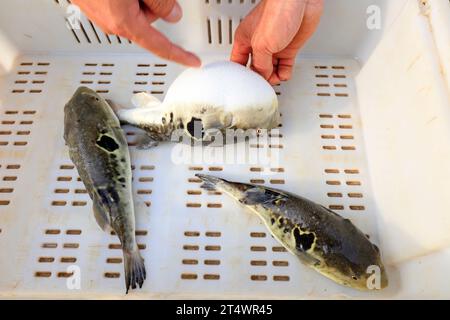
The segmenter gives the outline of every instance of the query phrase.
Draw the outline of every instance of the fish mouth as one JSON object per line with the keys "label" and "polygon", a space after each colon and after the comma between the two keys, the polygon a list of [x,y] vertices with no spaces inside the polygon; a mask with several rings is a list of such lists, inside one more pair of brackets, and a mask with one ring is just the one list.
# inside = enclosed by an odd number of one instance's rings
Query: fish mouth
{"label": "fish mouth", "polygon": [[96,99],[94,100],[99,101],[102,99],[99,94],[98,94],[93,90],[87,87],[83,86],[80,86],[75,92],[72,97],[71,101],[77,102],[79,103],[82,101],[90,101],[86,99]]}
{"label": "fish mouth", "polygon": [[77,88],[77,89],[69,101],[64,107],[65,113],[72,112],[72,119],[77,119],[85,117],[80,111],[84,104],[89,104],[89,105],[93,103],[100,102],[103,98],[93,90],[84,86],[82,86]]}
{"label": "fish mouth", "polygon": [[74,96],[81,95],[87,95],[98,96],[98,94],[96,92],[89,88],[85,86],[80,86],[76,91],[74,95]]}
{"label": "fish mouth", "polygon": [[312,267],[322,275],[336,283],[352,289],[365,292],[374,291],[379,291],[385,289],[389,284],[388,277],[383,265],[377,264],[374,263],[368,267],[364,273],[358,275],[354,274],[350,274],[346,272],[341,272],[333,268]]}

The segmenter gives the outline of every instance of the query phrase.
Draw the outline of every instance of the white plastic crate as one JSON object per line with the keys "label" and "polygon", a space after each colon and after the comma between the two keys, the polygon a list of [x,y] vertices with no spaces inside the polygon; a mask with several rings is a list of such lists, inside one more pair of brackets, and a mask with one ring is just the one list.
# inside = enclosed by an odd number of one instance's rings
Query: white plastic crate
{"label": "white plastic crate", "polygon": [[[83,17],[81,31],[65,28],[67,0],[47,1],[6,0],[0,6],[0,122],[0,297],[119,298],[391,298],[450,297],[450,250],[450,213],[450,173],[449,116],[450,10],[447,0],[349,1],[326,1],[326,10],[319,30],[299,57],[293,80],[275,88],[279,95],[282,126],[269,140],[249,141],[250,154],[269,152],[280,155],[279,160],[271,163],[207,163],[193,159],[187,163],[173,163],[174,151],[182,149],[181,145],[165,144],[152,150],[140,151],[133,146],[135,128],[126,127],[132,157],[138,240],[148,273],[143,289],[124,294],[122,255],[117,238],[101,231],[93,218],[90,200],[69,157],[63,141],[63,107],[78,86],[85,84],[118,103],[127,104],[135,91],[146,90],[161,98],[183,68],[150,55],[124,39],[105,35]],[[323,204],[350,218],[380,246],[390,279],[390,285],[385,291],[364,293],[337,285],[301,264],[298,259],[283,250],[257,218],[224,195],[210,195],[201,190],[194,175],[198,172],[210,173],[238,181],[259,183],[297,193]],[[159,22],[158,27],[180,44],[199,53],[204,62],[227,59],[233,32],[239,21],[254,4],[251,0],[180,1],[184,11],[184,19],[175,27]],[[381,9],[382,25],[381,30],[369,30],[366,25],[368,7],[374,4]],[[81,272],[81,289],[70,290],[66,285],[75,265]]]}

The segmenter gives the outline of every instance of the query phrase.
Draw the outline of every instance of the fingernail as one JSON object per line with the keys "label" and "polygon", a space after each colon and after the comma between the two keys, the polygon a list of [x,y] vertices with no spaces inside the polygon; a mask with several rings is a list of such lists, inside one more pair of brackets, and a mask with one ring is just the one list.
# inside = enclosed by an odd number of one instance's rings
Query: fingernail
{"label": "fingernail", "polygon": [[192,55],[191,59],[190,59],[189,63],[191,67],[201,67],[201,63],[202,65],[200,58],[195,55]]}
{"label": "fingernail", "polygon": [[176,22],[180,20],[182,16],[182,11],[180,7],[176,2],[172,10],[166,18],[169,21]]}

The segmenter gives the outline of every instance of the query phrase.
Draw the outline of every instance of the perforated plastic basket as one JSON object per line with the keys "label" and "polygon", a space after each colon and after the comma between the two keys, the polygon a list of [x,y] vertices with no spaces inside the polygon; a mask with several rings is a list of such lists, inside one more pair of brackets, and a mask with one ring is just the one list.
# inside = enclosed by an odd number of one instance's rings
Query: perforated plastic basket
{"label": "perforated plastic basket", "polygon": [[[268,137],[247,142],[251,154],[278,154],[277,161],[265,163],[234,163],[197,161],[194,157],[187,162],[174,161],[181,147],[168,143],[153,150],[141,151],[134,148],[135,130],[125,126],[132,156],[138,241],[149,273],[143,289],[131,292],[126,298],[334,298],[345,297],[388,298],[450,297],[450,252],[447,248],[450,242],[450,176],[449,111],[450,17],[448,0],[349,1],[326,1],[326,10],[319,30],[299,57],[293,80],[275,88],[279,96],[282,126]],[[101,231],[93,218],[90,200],[69,158],[63,139],[63,106],[79,85],[86,85],[118,103],[127,104],[134,92],[147,91],[162,99],[168,87],[183,68],[155,57],[122,38],[106,35],[82,16],[80,29],[70,29],[65,25],[71,13],[67,0],[3,0],[0,5],[0,204],[0,297],[125,298],[122,255],[117,237]],[[257,183],[290,191],[321,203],[350,219],[380,245],[390,278],[390,287],[382,292],[361,293],[335,284],[300,263],[273,239],[258,218],[225,196],[204,193],[194,175],[199,172],[215,174],[232,180]],[[204,62],[227,59],[235,29],[239,21],[255,4],[249,0],[180,1],[184,11],[183,21],[173,26],[158,22],[158,27],[180,44],[200,54]],[[368,29],[367,19],[378,12],[382,15],[380,29]],[[80,288],[73,279],[73,273],[79,274]]]}

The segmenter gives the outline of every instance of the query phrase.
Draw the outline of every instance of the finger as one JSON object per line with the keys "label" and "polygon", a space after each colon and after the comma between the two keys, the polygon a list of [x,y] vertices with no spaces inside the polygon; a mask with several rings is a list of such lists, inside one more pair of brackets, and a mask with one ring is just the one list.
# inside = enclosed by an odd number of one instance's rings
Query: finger
{"label": "finger", "polygon": [[272,85],[277,85],[281,83],[281,81],[279,77],[276,73],[274,73],[269,77],[268,82]]}
{"label": "finger", "polygon": [[158,17],[162,18],[168,22],[173,22],[171,23],[177,22],[181,19],[182,15],[182,10],[178,3],[174,0],[142,0],[145,4],[150,10],[150,11]]}
{"label": "finger", "polygon": [[267,80],[268,80],[272,73],[273,73],[272,54],[264,48],[258,48],[253,47],[252,58],[252,66],[254,70]]}
{"label": "finger", "polygon": [[277,73],[281,81],[288,81],[292,76],[295,63],[295,58],[298,52],[313,35],[319,24],[323,9],[323,2],[320,0],[310,1],[306,7],[305,12],[301,26],[290,45],[286,49],[276,55],[282,56],[280,57]]}
{"label": "finger", "polygon": [[251,52],[251,48],[249,44],[239,40],[235,40],[232,50],[230,60],[232,61],[240,64],[246,66],[249,60],[249,57]]}
{"label": "finger", "polygon": [[163,58],[188,66],[199,67],[201,63],[200,59],[195,55],[172,43],[171,41],[158,31],[152,27],[148,25],[146,17],[144,14],[139,14],[134,20],[130,21],[130,24],[125,27],[125,37],[129,37],[129,39],[144,48]]}
{"label": "finger", "polygon": [[317,2],[312,2],[307,5],[305,9],[305,12],[302,23],[296,35],[293,40],[289,46],[294,49],[298,50],[302,48],[310,38],[311,38],[318,27],[321,17],[323,10],[323,5],[322,1],[315,1]]}
{"label": "finger", "polygon": [[234,41],[232,50],[230,60],[245,66],[247,66],[252,52],[251,43],[251,39],[253,35],[253,32],[256,28],[255,24],[259,21],[259,17],[264,7],[264,2],[262,1],[254,7],[251,11],[240,23],[234,34]]}
{"label": "finger", "polygon": [[146,17],[149,24],[150,24],[157,20],[159,18],[145,5],[141,7],[142,12],[144,13]]}
{"label": "finger", "polygon": [[286,81],[290,79],[291,79],[294,65],[295,65],[295,60],[294,58],[290,58],[288,59],[280,59],[278,65],[277,73],[278,77],[281,81]]}
{"label": "finger", "polygon": [[301,1],[266,1],[264,10],[257,28],[259,32],[255,33],[255,44],[264,45],[273,53],[280,52],[291,43],[300,28],[307,4],[305,0]]}
{"label": "finger", "polygon": [[275,68],[277,66],[279,62],[279,58],[275,56],[272,56],[272,63]]}

